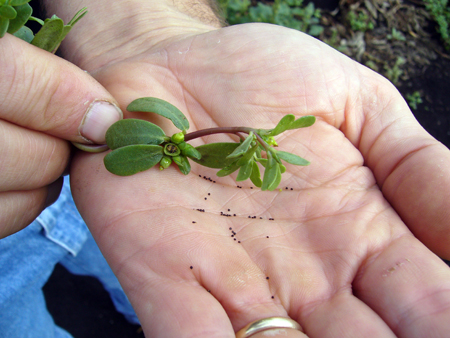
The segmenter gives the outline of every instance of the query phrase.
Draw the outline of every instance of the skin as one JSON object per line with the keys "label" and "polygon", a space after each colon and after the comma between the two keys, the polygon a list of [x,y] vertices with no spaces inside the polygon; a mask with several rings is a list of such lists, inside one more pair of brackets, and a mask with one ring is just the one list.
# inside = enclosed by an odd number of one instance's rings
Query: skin
{"label": "skin", "polygon": [[46,206],[54,202],[58,196],[61,188],[62,181],[58,179],[63,173],[69,162],[71,148],[67,140],[86,143],[104,140],[105,129],[120,118],[118,114],[103,126],[103,135],[98,135],[100,124],[96,124],[96,130],[83,131],[82,127],[88,110],[95,101],[110,106],[116,102],[104,88],[90,76],[72,64],[7,34],[0,41],[0,128],[0,239],[21,229],[34,220]]}
{"label": "skin", "polygon": [[[119,177],[106,172],[102,161],[104,154],[79,153],[73,163],[71,174],[73,194],[82,215],[136,310],[147,337],[234,337],[234,333],[252,321],[271,316],[288,316],[299,323],[308,337],[445,337],[450,329],[450,271],[438,256],[449,258],[450,152],[419,126],[401,96],[388,81],[316,40],[299,32],[263,24],[253,24],[217,29],[200,24],[185,31],[186,20],[174,21],[169,34],[165,31],[156,43],[141,44],[151,29],[139,26],[123,39],[108,23],[102,31],[85,41],[74,38],[65,49],[65,56],[87,70],[113,94],[123,109],[135,98],[153,96],[169,101],[183,111],[190,120],[192,131],[201,128],[242,125],[270,129],[284,114],[315,115],[318,120],[313,127],[283,134],[277,139],[280,149],[294,152],[312,162],[309,167],[288,166],[282,181],[282,191],[262,192],[244,182],[239,189],[233,177],[215,178],[214,171],[192,164],[192,173],[186,177],[173,167],[160,172],[157,168],[129,177]],[[274,336],[306,337],[301,331],[273,331]],[[126,117],[151,118],[147,115],[127,113]],[[202,142],[228,139],[212,135]],[[170,124],[155,120],[170,134]],[[106,51],[99,41],[112,41]],[[229,209],[236,217],[220,216]],[[267,331],[251,337],[270,337]],[[230,227],[240,242],[234,241]],[[198,175],[212,177],[215,183]]]}

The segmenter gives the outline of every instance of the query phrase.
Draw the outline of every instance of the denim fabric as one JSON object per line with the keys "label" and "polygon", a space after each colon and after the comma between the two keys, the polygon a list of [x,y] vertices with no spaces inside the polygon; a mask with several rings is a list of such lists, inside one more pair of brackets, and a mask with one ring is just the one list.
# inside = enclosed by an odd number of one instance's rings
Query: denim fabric
{"label": "denim fabric", "polygon": [[73,336],[56,326],[51,316],[47,311],[42,288],[51,274],[56,264],[60,263],[74,274],[92,276],[97,278],[109,293],[116,308],[120,312],[132,323],[139,324],[138,320],[129,302],[120,285],[97,246],[76,208],[71,195],[68,178],[66,177],[61,195],[54,204],[45,210],[41,214],[31,225],[19,232],[0,240],[0,337],[5,338],[68,338]]}

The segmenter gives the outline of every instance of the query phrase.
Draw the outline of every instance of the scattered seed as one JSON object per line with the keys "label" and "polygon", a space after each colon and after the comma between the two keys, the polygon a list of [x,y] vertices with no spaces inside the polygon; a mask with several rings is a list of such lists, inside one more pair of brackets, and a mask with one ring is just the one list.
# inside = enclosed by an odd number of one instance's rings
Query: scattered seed
{"label": "scattered seed", "polygon": [[204,200],[207,200],[207,197],[205,197]]}
{"label": "scattered seed", "polygon": [[241,241],[238,241],[238,243],[241,243]]}
{"label": "scattered seed", "polygon": [[269,218],[270,221],[273,221],[275,219],[273,218]]}
{"label": "scattered seed", "polygon": [[192,221],[193,224],[197,223],[195,222],[197,221]]}
{"label": "scattered seed", "polygon": [[291,192],[293,189],[294,188],[290,188]]}
{"label": "scattered seed", "polygon": [[266,280],[269,280],[269,277],[267,275]]}
{"label": "scattered seed", "polygon": [[266,238],[269,238],[269,236],[266,236]]}
{"label": "scattered seed", "polygon": [[274,296],[271,296],[272,299],[274,299]]}
{"label": "scattered seed", "polygon": [[193,269],[193,266],[190,266],[190,269]]}

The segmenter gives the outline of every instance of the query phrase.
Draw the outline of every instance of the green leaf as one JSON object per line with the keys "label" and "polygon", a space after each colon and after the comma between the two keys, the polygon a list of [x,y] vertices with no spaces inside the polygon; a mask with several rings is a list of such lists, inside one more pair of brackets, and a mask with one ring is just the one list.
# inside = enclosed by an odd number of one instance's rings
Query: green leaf
{"label": "green leaf", "polygon": [[7,5],[2,5],[4,6],[0,6],[0,16],[4,18],[12,20],[13,19],[17,16],[17,13],[15,9],[11,6]]}
{"label": "green leaf", "polygon": [[228,166],[232,164],[236,159],[228,159],[227,156],[233,152],[239,145],[239,143],[226,142],[222,143],[211,143],[199,146],[195,148],[201,155],[201,160],[193,159],[197,163],[210,168],[220,169]]}
{"label": "green leaf", "polygon": [[72,27],[83,17],[88,13],[86,12],[88,12],[86,7],[84,7],[76,13],[72,19],[71,19],[67,25]]}
{"label": "green leaf", "polygon": [[[23,27],[30,17],[33,11],[31,6],[27,3],[24,4],[16,7],[17,15],[15,19],[11,20],[9,25],[8,32],[8,33],[13,34],[18,31]],[[29,36],[29,34],[26,35]]]}
{"label": "green leaf", "polygon": [[254,161],[252,159],[250,160],[249,160],[244,164],[240,167],[239,172],[237,176],[236,181],[244,181],[248,179],[251,175]]}
{"label": "green leaf", "polygon": [[265,169],[261,190],[265,191],[266,190],[272,191],[273,190],[278,186],[281,181],[281,172],[279,164],[273,156],[269,153],[268,154],[268,161]]}
{"label": "green leaf", "polygon": [[12,6],[20,6],[26,4],[32,0],[10,0],[10,3],[8,3]]}
{"label": "green leaf", "polygon": [[252,161],[252,166],[253,166],[250,178],[252,182],[255,186],[260,188],[262,185],[262,181],[260,177],[260,172],[259,167],[255,161]]}
{"label": "green leaf", "polygon": [[33,40],[32,44],[40,48],[53,53],[59,46],[68,33],[76,22],[84,16],[87,12],[86,8],[79,10],[66,26],[62,19],[54,15],[50,18],[45,20],[43,25]]}
{"label": "green leaf", "polygon": [[29,43],[33,40],[34,36],[34,35],[31,29],[25,26],[23,26],[17,31],[13,34],[15,36]]}
{"label": "green leaf", "polygon": [[114,174],[121,176],[129,176],[146,170],[159,163],[163,156],[163,150],[161,146],[151,145],[132,145],[116,149],[106,155],[104,159],[104,163],[107,170]]}
{"label": "green leaf", "polygon": [[63,20],[57,17],[53,16],[52,18],[45,20],[44,24],[41,28],[36,34],[35,37],[31,43],[33,45],[49,52],[53,52],[59,45],[61,41],[60,37],[61,37],[64,28],[64,24]]}
{"label": "green leaf", "polygon": [[231,154],[226,157],[229,158],[235,158],[242,155],[243,154],[250,148],[251,144],[254,139],[254,135],[253,132],[250,132],[250,133],[246,138]]}
{"label": "green leaf", "polygon": [[315,116],[310,115],[301,117],[296,120],[294,115],[290,114],[284,116],[279,122],[275,128],[269,131],[267,135],[271,136],[275,136],[280,134],[287,130],[289,130],[307,127],[313,125],[316,119]]}
{"label": "green leaf", "polygon": [[316,120],[315,116],[309,115],[307,115],[299,118],[293,122],[291,124],[289,127],[290,130],[294,129],[305,128],[303,127],[308,127],[314,124]]}
{"label": "green leaf", "polygon": [[188,159],[184,156],[176,156],[171,158],[174,160],[172,161],[176,163],[180,170],[184,175],[188,175],[191,169],[191,167]]}
{"label": "green leaf", "polygon": [[280,134],[289,129],[289,127],[294,120],[295,120],[295,116],[291,114],[287,114],[289,115],[286,115],[280,120],[275,128],[271,130],[272,131],[268,134],[271,136],[275,136]]}
{"label": "green leaf", "polygon": [[9,26],[9,21],[11,20],[1,17],[0,15],[0,38],[1,38],[5,35],[7,31]]}
{"label": "green leaf", "polygon": [[158,126],[148,121],[136,119],[124,119],[116,122],[106,131],[106,142],[110,149],[114,149],[135,144],[148,144],[157,145],[164,142],[166,136],[163,130]]}
{"label": "green leaf", "polygon": [[145,98],[140,98],[133,101],[128,105],[127,110],[131,112],[152,112],[167,118],[170,119],[177,128],[183,131],[189,129],[189,122],[182,112],[177,108],[171,104],[163,100],[157,98],[151,97],[143,97]]}
{"label": "green leaf", "polygon": [[238,160],[236,160],[236,161],[227,166],[222,169],[218,171],[216,175],[219,177],[223,177],[231,174],[241,167],[240,166],[238,163]]}
{"label": "green leaf", "polygon": [[303,166],[306,166],[310,164],[310,162],[294,154],[287,152],[281,151],[277,151],[276,154],[278,157],[279,158],[291,164]]}

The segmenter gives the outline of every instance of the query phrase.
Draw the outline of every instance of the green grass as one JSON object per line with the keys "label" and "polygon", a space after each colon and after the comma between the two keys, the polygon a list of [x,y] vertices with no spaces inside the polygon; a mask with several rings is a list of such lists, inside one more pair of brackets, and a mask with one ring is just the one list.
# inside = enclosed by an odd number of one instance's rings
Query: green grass
{"label": "green grass", "polygon": [[319,24],[321,15],[320,10],[315,8],[313,3],[311,2],[306,5],[303,4],[303,0],[275,0],[271,5],[258,2],[256,6],[252,6],[250,0],[218,0],[226,17],[227,22],[231,25],[253,22],[261,22],[275,24],[302,31],[314,36],[318,36],[323,31],[323,27]]}

